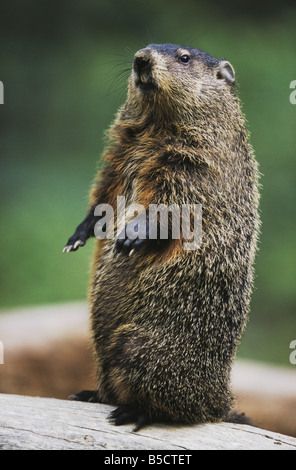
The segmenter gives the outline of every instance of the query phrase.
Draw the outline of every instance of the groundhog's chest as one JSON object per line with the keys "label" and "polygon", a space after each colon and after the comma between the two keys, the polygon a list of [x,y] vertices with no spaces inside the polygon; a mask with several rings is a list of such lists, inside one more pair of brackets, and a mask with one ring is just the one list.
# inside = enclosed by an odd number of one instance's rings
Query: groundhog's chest
{"label": "groundhog's chest", "polygon": [[125,154],[125,158],[121,165],[122,170],[119,175],[121,182],[120,186],[128,204],[135,203],[145,204],[145,200],[156,203],[168,203],[195,202],[199,204],[197,191],[202,192],[202,185],[206,180],[205,168],[186,158],[176,149],[177,146],[156,144],[147,146],[139,142],[138,146],[131,147]]}

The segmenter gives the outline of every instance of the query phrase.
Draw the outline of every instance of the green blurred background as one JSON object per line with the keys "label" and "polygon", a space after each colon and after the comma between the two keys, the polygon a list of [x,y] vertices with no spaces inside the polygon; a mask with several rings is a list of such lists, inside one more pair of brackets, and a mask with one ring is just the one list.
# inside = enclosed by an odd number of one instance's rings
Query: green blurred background
{"label": "green blurred background", "polygon": [[74,254],[62,254],[63,246],[85,214],[89,188],[95,174],[103,147],[103,135],[125,97],[126,83],[134,52],[150,43],[170,42],[198,47],[217,57],[228,59],[236,69],[240,95],[262,175],[262,234],[256,266],[256,284],[249,323],[238,356],[284,364],[289,367],[290,342],[296,338],[296,306],[295,193],[296,106],[289,102],[289,83],[296,78],[296,9],[285,0],[277,4],[253,2],[152,0],[145,2],[133,0],[70,0],[53,0],[49,2],[33,0],[1,1],[0,14],[0,80],[4,83],[5,104],[0,106],[1,151],[0,306],[1,311],[17,307],[85,299],[93,241]]}

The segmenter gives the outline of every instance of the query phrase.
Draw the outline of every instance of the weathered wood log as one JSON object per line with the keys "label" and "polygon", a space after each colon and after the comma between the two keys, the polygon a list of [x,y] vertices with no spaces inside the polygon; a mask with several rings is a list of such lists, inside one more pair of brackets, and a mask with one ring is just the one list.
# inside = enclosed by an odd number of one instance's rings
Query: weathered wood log
{"label": "weathered wood log", "polygon": [[15,395],[0,394],[0,449],[7,450],[143,450],[172,450],[176,452],[190,450],[296,450],[296,438],[245,425],[225,423],[185,426],[180,426],[157,423],[146,427],[136,433],[132,433],[132,425],[126,425],[117,427],[109,422],[108,416],[113,407],[100,404],[82,403],[63,400]]}

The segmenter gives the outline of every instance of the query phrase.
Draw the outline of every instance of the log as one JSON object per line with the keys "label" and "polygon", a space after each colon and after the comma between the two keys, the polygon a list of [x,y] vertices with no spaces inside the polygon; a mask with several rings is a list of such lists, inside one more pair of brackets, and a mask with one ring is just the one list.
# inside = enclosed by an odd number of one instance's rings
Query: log
{"label": "log", "polygon": [[75,402],[64,400],[6,394],[0,394],[0,450],[110,450],[116,451],[131,450],[135,451],[148,450],[152,451],[169,450],[179,453],[186,454],[187,450],[296,450],[296,438],[268,431],[247,425],[224,423],[184,426],[159,423],[152,424],[135,433],[132,432],[132,425],[115,426],[109,422],[108,416],[113,407],[108,405]]}

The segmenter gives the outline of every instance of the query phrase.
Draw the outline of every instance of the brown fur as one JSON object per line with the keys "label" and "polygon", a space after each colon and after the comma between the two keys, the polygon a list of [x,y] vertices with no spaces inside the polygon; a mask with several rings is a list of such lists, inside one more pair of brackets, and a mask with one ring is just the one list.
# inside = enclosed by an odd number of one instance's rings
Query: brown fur
{"label": "brown fur", "polygon": [[[137,202],[148,208],[149,204],[202,204],[203,214],[202,246],[197,251],[184,251],[181,240],[171,240],[160,249],[149,245],[130,256],[114,255],[114,240],[98,241],[90,286],[90,306],[93,337],[98,363],[98,399],[115,404],[133,404],[141,407],[152,417],[164,417],[177,422],[203,422],[227,419],[231,411],[232,399],[229,383],[232,362],[246,322],[253,279],[253,266],[259,225],[258,212],[258,172],[238,99],[234,91],[231,65],[195,49],[169,45],[151,45],[134,56],[149,61],[152,70],[142,72],[142,81],[152,80],[157,89],[146,90],[137,84],[139,74],[134,70],[129,81],[127,99],[109,132],[109,144],[104,157],[105,165],[90,195],[91,206],[101,203],[111,203],[116,214],[116,197],[124,195],[128,202]],[[189,64],[182,63],[180,57],[188,54],[191,59]]]}

